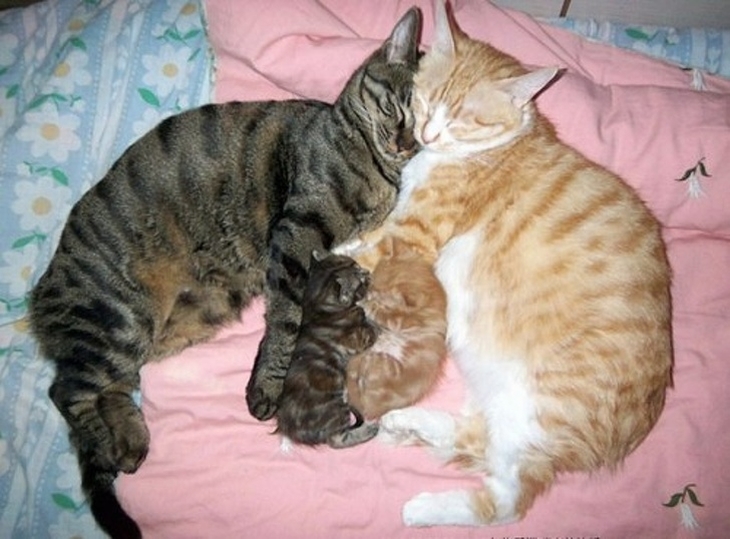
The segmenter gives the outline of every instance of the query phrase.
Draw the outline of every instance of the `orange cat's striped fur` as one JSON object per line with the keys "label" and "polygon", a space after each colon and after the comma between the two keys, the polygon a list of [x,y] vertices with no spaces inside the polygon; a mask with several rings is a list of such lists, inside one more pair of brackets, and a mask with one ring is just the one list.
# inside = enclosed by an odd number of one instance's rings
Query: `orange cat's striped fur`
{"label": "orange cat's striped fur", "polygon": [[536,109],[531,99],[556,75],[556,69],[527,70],[514,59],[460,32],[439,1],[436,7],[435,37],[430,51],[423,57],[415,85],[416,136],[424,148],[404,170],[401,199],[384,227],[364,239],[354,258],[370,270],[379,257],[378,237],[397,236],[434,262],[448,297],[448,338],[450,350],[464,377],[470,394],[470,411],[457,417],[441,411],[408,408],[387,413],[381,420],[381,432],[401,443],[423,443],[483,478],[481,489],[418,494],[403,507],[404,523],[415,526],[500,524],[520,519],[559,472],[614,468],[643,441],[659,417],[671,379],[670,272],[658,223],[631,188],[620,179],[560,142],[550,124]]}

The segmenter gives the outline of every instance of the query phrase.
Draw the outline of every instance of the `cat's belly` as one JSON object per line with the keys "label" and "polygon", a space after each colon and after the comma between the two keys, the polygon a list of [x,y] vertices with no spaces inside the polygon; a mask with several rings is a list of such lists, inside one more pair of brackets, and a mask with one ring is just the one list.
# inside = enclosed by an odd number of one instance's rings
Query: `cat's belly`
{"label": "cat's belly", "polygon": [[486,416],[492,442],[490,454],[491,466],[506,469],[515,464],[526,448],[534,444],[539,446],[545,437],[537,418],[538,413],[535,396],[525,361],[518,357],[512,357],[502,349],[490,333],[490,298],[476,297],[469,284],[472,265],[476,253],[483,240],[482,231],[476,230],[454,238],[444,246],[436,263],[436,273],[447,294],[448,345],[450,353],[459,368],[469,392],[470,405]]}

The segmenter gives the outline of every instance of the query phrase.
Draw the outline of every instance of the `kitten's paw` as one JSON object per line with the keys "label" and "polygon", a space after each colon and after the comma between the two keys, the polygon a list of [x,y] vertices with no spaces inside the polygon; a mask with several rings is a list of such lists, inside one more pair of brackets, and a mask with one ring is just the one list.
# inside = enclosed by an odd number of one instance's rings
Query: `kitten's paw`
{"label": "kitten's paw", "polygon": [[403,408],[405,409],[394,410],[383,415],[380,421],[381,429],[381,440],[387,443],[405,444],[424,443],[432,447],[442,450],[449,451],[453,449],[455,441],[455,422],[452,416],[446,412],[431,410],[415,407]]}
{"label": "kitten's paw", "polygon": [[425,492],[417,495],[407,502],[402,509],[402,518],[405,526],[418,527],[455,525],[466,526],[477,526],[483,524],[475,515],[471,500],[471,496],[468,491],[455,490],[437,493]]}

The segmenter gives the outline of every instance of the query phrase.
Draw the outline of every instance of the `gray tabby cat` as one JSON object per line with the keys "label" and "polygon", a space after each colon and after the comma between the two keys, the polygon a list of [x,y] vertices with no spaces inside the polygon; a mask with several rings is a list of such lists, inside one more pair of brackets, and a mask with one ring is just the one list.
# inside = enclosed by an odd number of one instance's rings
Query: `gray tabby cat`
{"label": "gray tabby cat", "polygon": [[171,117],[131,146],[98,184],[82,197],[70,214],[53,259],[30,296],[30,321],[43,353],[56,363],[56,375],[48,393],[68,424],[78,455],[84,488],[97,522],[112,537],[141,537],[140,530],[117,501],[112,483],[119,471],[134,472],[146,457],[150,437],[141,413],[132,399],[142,365],[212,336],[221,325],[236,319],[252,297],[263,292],[267,302],[266,329],[247,390],[248,407],[256,418],[267,419],[274,414],[300,324],[302,295],[307,279],[310,254],[315,249],[327,249],[379,224],[393,207],[398,192],[400,171],[416,149],[412,134],[413,120],[408,104],[418,60],[419,11],[413,8],[398,22],[389,38],[357,69],[333,105],[312,101],[262,102],[209,105]]}
{"label": "gray tabby cat", "polygon": [[[290,366],[286,376],[277,411],[277,432],[298,443],[309,445],[325,443],[335,448],[349,447],[368,441],[378,433],[377,423],[371,422],[365,423],[359,411],[349,405],[345,394],[347,363],[351,357],[367,349],[375,343],[378,335],[378,328],[367,319],[364,309],[357,303],[365,297],[371,276],[350,257],[339,255],[322,255],[315,251],[310,266],[309,278],[304,295],[302,323]],[[356,422],[350,422],[353,415]]]}

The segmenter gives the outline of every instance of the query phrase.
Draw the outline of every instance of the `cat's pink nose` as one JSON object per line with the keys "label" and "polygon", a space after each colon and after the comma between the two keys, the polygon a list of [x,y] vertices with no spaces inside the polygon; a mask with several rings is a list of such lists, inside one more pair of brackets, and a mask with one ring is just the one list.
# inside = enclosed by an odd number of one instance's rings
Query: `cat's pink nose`
{"label": "cat's pink nose", "polygon": [[440,132],[433,124],[432,122],[427,122],[423,127],[421,131],[421,141],[425,146],[437,140],[439,137]]}

